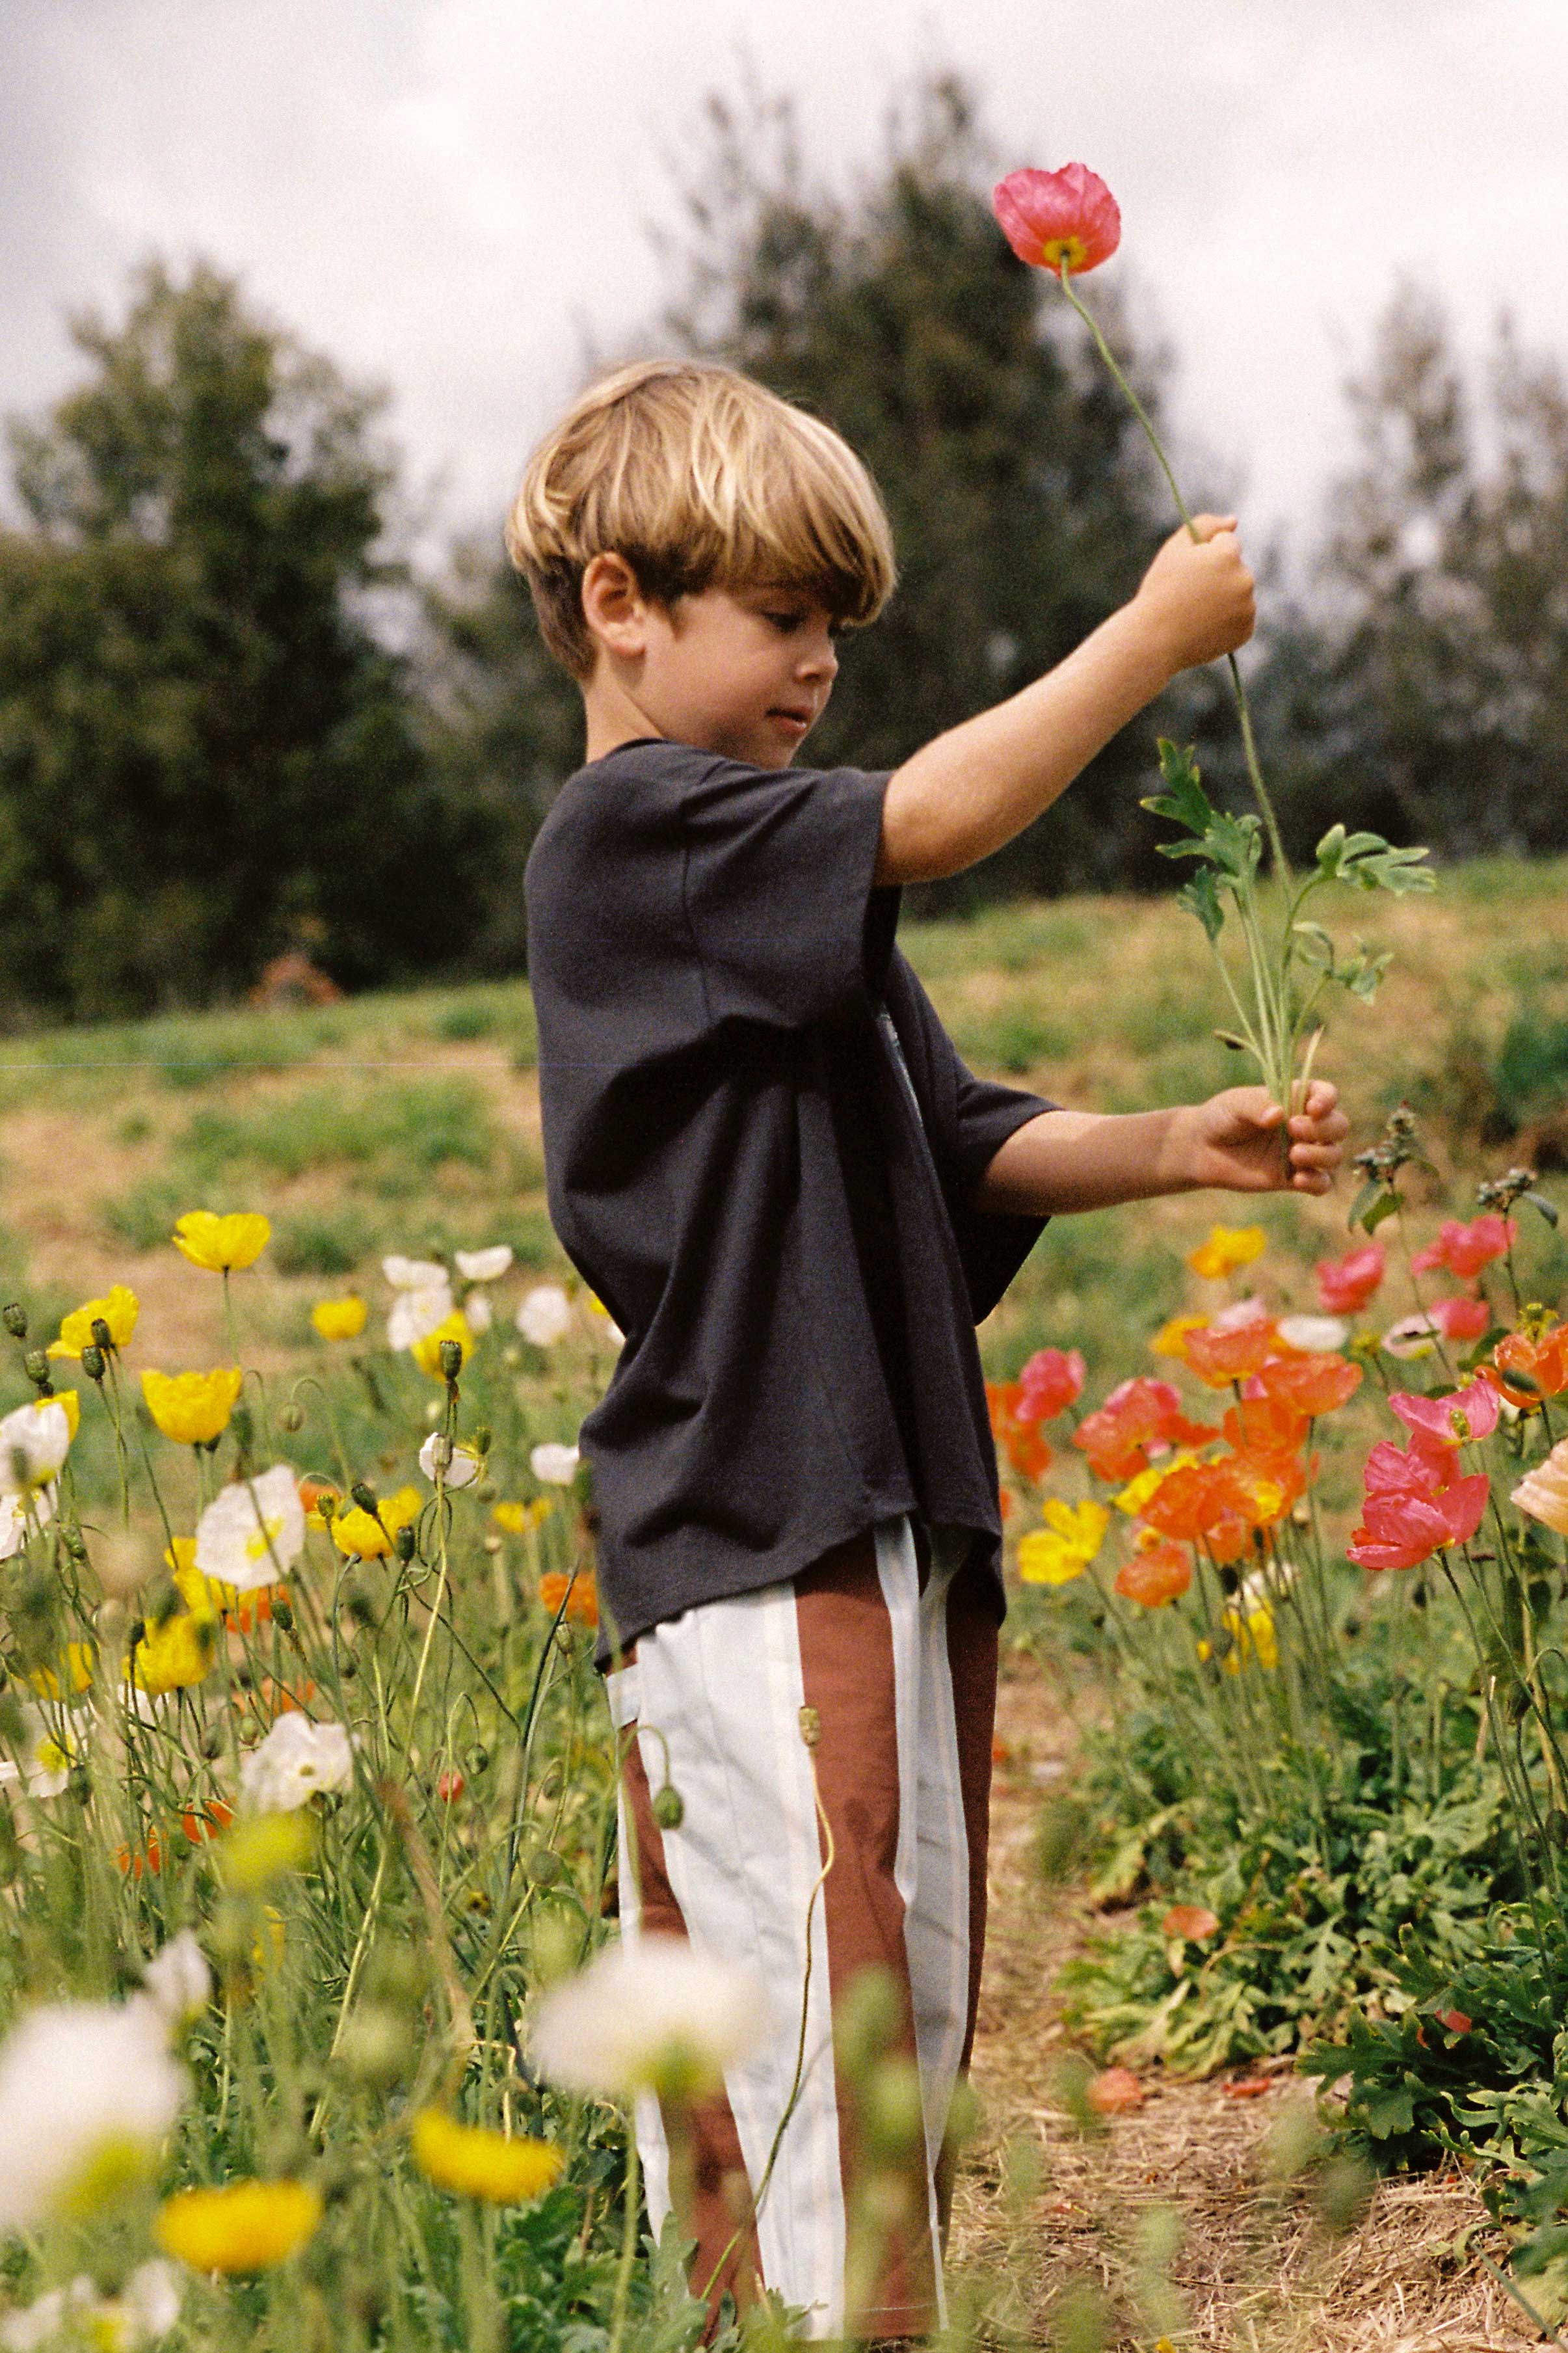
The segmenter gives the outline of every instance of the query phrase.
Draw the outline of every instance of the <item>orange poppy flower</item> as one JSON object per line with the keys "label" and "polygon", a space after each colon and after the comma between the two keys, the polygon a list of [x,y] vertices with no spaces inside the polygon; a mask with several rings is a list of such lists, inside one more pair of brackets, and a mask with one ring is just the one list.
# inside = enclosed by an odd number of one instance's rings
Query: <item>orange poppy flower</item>
{"label": "orange poppy flower", "polygon": [[156,1832],[150,1834],[142,1849],[133,1851],[129,1846],[121,1845],[116,1852],[116,1863],[121,1872],[140,1880],[147,1871],[155,1875],[162,1872],[163,1850]]}
{"label": "orange poppy flower", "polygon": [[214,1799],[199,1810],[194,1809],[186,1810],[182,1815],[182,1828],[186,1838],[192,1844],[198,1844],[216,1837],[233,1821],[234,1810],[223,1801]]}
{"label": "orange poppy flower", "polygon": [[986,1392],[993,1433],[1015,1472],[1023,1478],[1037,1479],[1041,1476],[1052,1460],[1052,1450],[1037,1427],[1020,1417],[1024,1385],[1019,1381],[1003,1383],[986,1383]]}
{"label": "orange poppy flower", "polygon": [[1268,1394],[1258,1398],[1248,1398],[1226,1411],[1222,1425],[1226,1438],[1237,1451],[1268,1455],[1288,1455],[1302,1444],[1310,1424],[1304,1413]]}
{"label": "orange poppy flower", "polygon": [[1335,1354],[1294,1354],[1287,1357],[1277,1357],[1260,1366],[1258,1377],[1266,1398],[1313,1419],[1345,1403],[1363,1382],[1363,1367]]}
{"label": "orange poppy flower", "polygon": [[1073,1444],[1086,1453],[1096,1473],[1104,1480],[1128,1481],[1148,1466],[1152,1455],[1175,1445],[1204,1446],[1218,1434],[1213,1427],[1192,1422],[1184,1415],[1179,1393],[1171,1383],[1141,1375],[1121,1384],[1096,1411],[1087,1416],[1073,1436]]}
{"label": "orange poppy flower", "polygon": [[553,1618],[565,1601],[565,1620],[593,1628],[599,1624],[595,1577],[592,1570],[582,1570],[572,1582],[563,1572],[548,1572],[540,1577],[539,1597],[542,1607]]}
{"label": "orange poppy flower", "polygon": [[[1482,1377],[1493,1381],[1510,1401],[1524,1409],[1539,1404],[1542,1398],[1556,1397],[1568,1388],[1568,1324],[1558,1324],[1533,1339],[1522,1331],[1513,1332],[1499,1342],[1494,1352],[1495,1366],[1482,1366]],[[1510,1373],[1524,1375],[1533,1385],[1529,1390],[1511,1385],[1506,1376]]]}
{"label": "orange poppy flower", "polygon": [[1121,241],[1120,210],[1106,183],[1081,163],[1072,162],[1054,172],[1025,167],[1009,174],[993,191],[993,210],[1015,253],[1024,261],[1060,275],[1064,262],[1071,274],[1079,275],[1110,258]]}
{"label": "orange poppy flower", "polygon": [[1163,1933],[1171,1937],[1193,1940],[1203,1940],[1214,1935],[1221,1926],[1217,1916],[1206,1907],[1178,1904],[1169,1908],[1162,1922]]}
{"label": "orange poppy flower", "polygon": [[1258,1376],[1277,1345],[1274,1319],[1259,1317],[1226,1329],[1194,1330],[1186,1335],[1184,1352],[1186,1363],[1205,1385],[1219,1389]]}
{"label": "orange poppy flower", "polygon": [[1188,1590],[1192,1580],[1192,1567],[1187,1552],[1174,1542],[1157,1542],[1138,1552],[1120,1571],[1114,1582],[1115,1592],[1147,1608],[1157,1608],[1176,1600]]}

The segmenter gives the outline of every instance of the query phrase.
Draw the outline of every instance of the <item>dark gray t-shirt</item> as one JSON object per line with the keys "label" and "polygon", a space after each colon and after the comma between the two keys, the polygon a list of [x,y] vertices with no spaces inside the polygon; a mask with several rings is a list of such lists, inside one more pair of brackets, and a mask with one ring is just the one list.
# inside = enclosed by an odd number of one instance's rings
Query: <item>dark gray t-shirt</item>
{"label": "dark gray t-shirt", "polygon": [[627,1336],[609,1388],[581,1432],[600,1512],[600,1599],[620,1642],[697,1603],[784,1579],[873,1523],[906,1512],[976,1535],[975,1561],[996,1572],[1001,1537],[994,1461],[973,1324],[989,1312],[1038,1236],[1044,1219],[975,1210],[973,1191],[1005,1138],[1049,1105],[1033,1094],[976,1080],[963,1066],[895,939],[900,892],[873,885],[886,774],[756,768],[675,743],[647,738],[620,747],[567,781],[534,843],[526,872],[530,972],[538,1022],[544,1146],[550,1211],[562,1244]]}

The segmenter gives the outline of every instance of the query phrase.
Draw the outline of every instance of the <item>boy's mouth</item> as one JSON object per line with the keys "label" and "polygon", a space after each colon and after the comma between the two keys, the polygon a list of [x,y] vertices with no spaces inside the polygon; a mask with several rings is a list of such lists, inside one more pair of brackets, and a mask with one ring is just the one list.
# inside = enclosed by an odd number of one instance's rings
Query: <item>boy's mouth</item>
{"label": "boy's mouth", "polygon": [[769,717],[781,721],[799,733],[804,733],[814,722],[815,713],[808,710],[776,707],[767,712]]}

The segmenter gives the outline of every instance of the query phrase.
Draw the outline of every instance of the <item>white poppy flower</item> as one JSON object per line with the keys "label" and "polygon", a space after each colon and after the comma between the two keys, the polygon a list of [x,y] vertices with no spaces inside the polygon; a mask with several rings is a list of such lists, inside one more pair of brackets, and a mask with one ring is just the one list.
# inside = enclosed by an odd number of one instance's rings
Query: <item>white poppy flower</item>
{"label": "white poppy flower", "polygon": [[563,2088],[612,2098],[651,2089],[687,2094],[716,2085],[726,2068],[765,2042],[776,2029],[764,1987],[751,1973],[698,1949],[681,1936],[647,1936],[637,1943],[605,1947],[583,1971],[545,1993],[535,2014],[531,2042],[541,2073]]}
{"label": "white poppy flower", "polygon": [[205,1576],[244,1591],[275,1584],[291,1567],[305,1546],[306,1522],[294,1470],[287,1464],[277,1464],[250,1482],[228,1485],[202,1514],[196,1530],[195,1567]]}
{"label": "white poppy flower", "polygon": [[70,1769],[80,1752],[80,1745],[69,1718],[62,1724],[36,1704],[23,1703],[20,1711],[24,1731],[18,1746],[19,1762],[0,1754],[0,1786],[21,1783],[31,1797],[50,1798],[62,1794],[68,1787]]}
{"label": "white poppy flower", "polygon": [[447,1268],[437,1261],[416,1260],[395,1254],[383,1258],[383,1273],[393,1289],[400,1291],[421,1291],[448,1284],[449,1277]]}
{"label": "white poppy flower", "polygon": [[548,1347],[562,1337],[572,1324],[572,1303],[565,1291],[558,1284],[542,1284],[530,1289],[518,1308],[515,1320],[518,1331],[536,1346]]}
{"label": "white poppy flower", "polygon": [[62,1465],[70,1443],[70,1427],[65,1407],[53,1398],[38,1399],[16,1409],[0,1419],[0,1488],[11,1494],[30,1493],[52,1480]]}
{"label": "white poppy flower", "polygon": [[493,1319],[493,1308],[490,1299],[483,1292],[468,1293],[463,1303],[463,1313],[472,1333],[479,1335],[490,1329]]}
{"label": "white poppy flower", "polygon": [[275,1721],[262,1742],[240,1757],[240,1791],[247,1805],[258,1812],[282,1812],[297,1810],[320,1790],[348,1789],[353,1780],[352,1747],[346,1729],[337,1723],[318,1724],[292,1710]]}
{"label": "white poppy flower", "polygon": [[1268,1310],[1260,1295],[1253,1294],[1226,1305],[1211,1319],[1210,1328],[1216,1333],[1231,1332],[1267,1319]]}
{"label": "white poppy flower", "polygon": [[567,1485],[573,1482],[580,1460],[580,1448],[557,1442],[543,1442],[533,1447],[529,1457],[534,1477],[543,1483]]}
{"label": "white poppy flower", "polygon": [[1281,1318],[1276,1329],[1288,1346],[1307,1353],[1331,1353],[1340,1350],[1348,1335],[1349,1324],[1342,1319],[1326,1315],[1297,1314]]}
{"label": "white poppy flower", "polygon": [[1384,1334],[1380,1345],[1384,1352],[1401,1360],[1418,1359],[1435,1353],[1438,1327],[1434,1318],[1426,1313],[1416,1313],[1401,1319]]}
{"label": "white poppy flower", "polygon": [[433,1432],[419,1451],[419,1467],[433,1484],[437,1479],[438,1463],[444,1462],[444,1483],[449,1489],[461,1489],[473,1483],[480,1477],[482,1466],[479,1456],[471,1447],[460,1444],[452,1447],[443,1432]]}
{"label": "white poppy flower", "polygon": [[400,1291],[388,1317],[387,1344],[395,1350],[406,1350],[440,1327],[455,1311],[455,1297],[443,1273],[438,1282]]}
{"label": "white poppy flower", "polygon": [[497,1280],[506,1273],[512,1263],[513,1252],[510,1245],[498,1244],[472,1251],[457,1250],[454,1255],[457,1267],[465,1279],[473,1282],[488,1282]]}
{"label": "white poppy flower", "polygon": [[25,1494],[0,1491],[0,1561],[12,1558],[21,1552],[31,1535],[52,1520],[56,1510],[57,1489],[51,1484]]}
{"label": "white poppy flower", "polygon": [[181,2306],[180,2277],[173,2264],[154,2258],[131,2274],[119,2295],[103,2296],[89,2275],[79,2274],[67,2288],[54,2290],[0,2322],[0,2345],[8,2353],[52,2353],[62,2338],[72,2347],[89,2346],[103,2353],[134,2353],[170,2333],[178,2321]]}
{"label": "white poppy flower", "polygon": [[149,2006],[64,2002],[24,2011],[0,2051],[0,2231],[31,2228],[79,2189],[97,2160],[110,2154],[142,2155],[152,2167],[185,2095],[185,2078],[167,2049],[163,2026]]}
{"label": "white poppy flower", "polygon": [[163,2023],[166,2031],[176,2031],[206,2009],[215,1986],[211,1970],[194,1932],[186,1927],[163,1945],[145,1968],[143,1990],[139,1999],[149,2004]]}

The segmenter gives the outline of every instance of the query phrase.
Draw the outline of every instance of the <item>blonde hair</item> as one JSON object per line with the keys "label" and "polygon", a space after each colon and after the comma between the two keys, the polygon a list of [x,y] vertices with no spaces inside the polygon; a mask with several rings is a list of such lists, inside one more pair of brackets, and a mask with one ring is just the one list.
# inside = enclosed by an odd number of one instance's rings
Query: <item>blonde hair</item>
{"label": "blonde hair", "polygon": [[833,428],[727,366],[680,360],[653,360],[624,367],[591,385],[532,453],[506,522],[506,551],[528,581],[545,644],[580,682],[591,676],[596,650],[580,601],[584,572],[596,554],[616,552],[630,565],[643,595],[664,606],[707,588],[774,585],[812,592],[843,627],[872,620],[893,591],[896,569],[890,528],[872,478]]}

